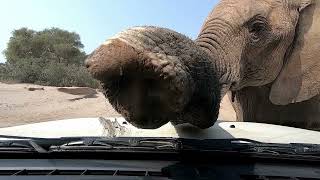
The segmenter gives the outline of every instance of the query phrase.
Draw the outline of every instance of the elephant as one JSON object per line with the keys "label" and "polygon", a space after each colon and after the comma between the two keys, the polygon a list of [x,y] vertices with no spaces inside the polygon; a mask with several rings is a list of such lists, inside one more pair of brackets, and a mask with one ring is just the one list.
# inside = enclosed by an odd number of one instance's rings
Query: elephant
{"label": "elephant", "polygon": [[217,120],[221,98],[228,94],[236,113],[237,121],[256,122],[274,124],[316,130],[320,130],[320,10],[320,0],[221,0],[214,8],[206,19],[197,38],[193,40],[175,31],[165,28],[149,26],[133,27],[119,33],[97,48],[86,60],[86,65],[89,71],[96,79],[100,80],[106,96],[116,110],[122,114],[129,122],[140,128],[155,129],[170,121],[174,124],[189,123],[203,129],[212,126]]}

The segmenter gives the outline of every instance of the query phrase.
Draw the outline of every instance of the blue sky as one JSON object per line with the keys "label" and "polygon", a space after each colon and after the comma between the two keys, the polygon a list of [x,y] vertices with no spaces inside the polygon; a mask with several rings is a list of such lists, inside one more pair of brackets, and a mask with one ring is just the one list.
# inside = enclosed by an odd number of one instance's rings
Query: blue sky
{"label": "blue sky", "polygon": [[[166,27],[182,33],[192,38],[196,37],[205,18],[217,2],[217,0],[0,0],[0,15],[1,19],[0,38],[0,51],[2,52],[5,48],[13,30],[25,27],[36,30],[41,30],[45,28],[58,27],[69,31],[73,31],[79,33],[84,47],[85,52],[89,53],[107,39],[114,35],[118,32],[132,26],[143,25],[152,25]],[[5,59],[1,52],[0,58],[0,62],[5,62]]]}

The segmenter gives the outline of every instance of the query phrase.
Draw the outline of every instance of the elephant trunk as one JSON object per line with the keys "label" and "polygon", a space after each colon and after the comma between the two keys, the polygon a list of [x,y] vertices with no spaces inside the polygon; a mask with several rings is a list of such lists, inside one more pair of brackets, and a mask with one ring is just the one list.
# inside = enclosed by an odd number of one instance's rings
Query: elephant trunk
{"label": "elephant trunk", "polygon": [[180,34],[165,28],[149,27],[136,27],[120,33],[118,35],[107,41],[93,52],[86,61],[86,64],[90,73],[101,82],[105,94],[114,108],[121,114],[131,123],[140,128],[152,129],[157,128],[170,121],[175,124],[186,123],[190,123],[201,128],[207,128],[213,125],[217,118],[218,114],[220,99],[220,87],[214,71],[214,67],[210,58],[207,53],[203,51],[190,39]]}
{"label": "elephant trunk", "polygon": [[229,90],[233,91],[239,89],[241,85],[241,78],[240,70],[241,66],[240,63],[241,56],[242,58],[243,41],[241,37],[236,37],[233,35],[235,31],[231,25],[225,21],[220,18],[209,17],[204,24],[195,42],[197,46],[211,56],[212,61],[216,75],[221,85],[221,96],[223,97]]}

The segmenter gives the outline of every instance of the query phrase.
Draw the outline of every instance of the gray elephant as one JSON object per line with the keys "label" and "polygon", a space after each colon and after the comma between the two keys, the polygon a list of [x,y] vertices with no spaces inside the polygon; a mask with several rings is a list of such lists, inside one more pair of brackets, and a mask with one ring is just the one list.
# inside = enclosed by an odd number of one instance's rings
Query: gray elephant
{"label": "gray elephant", "polygon": [[139,128],[156,128],[170,121],[177,124],[187,122],[202,128],[207,128],[213,125],[218,116],[219,104],[223,96],[228,93],[236,112],[238,121],[251,121],[290,126],[316,130],[320,130],[320,0],[222,0],[213,10],[206,20],[197,39],[193,41],[178,33],[165,28],[151,27],[137,27],[129,29],[120,33],[106,42],[94,51],[86,61],[87,66],[92,75],[101,81],[104,90],[112,105],[130,122]]}

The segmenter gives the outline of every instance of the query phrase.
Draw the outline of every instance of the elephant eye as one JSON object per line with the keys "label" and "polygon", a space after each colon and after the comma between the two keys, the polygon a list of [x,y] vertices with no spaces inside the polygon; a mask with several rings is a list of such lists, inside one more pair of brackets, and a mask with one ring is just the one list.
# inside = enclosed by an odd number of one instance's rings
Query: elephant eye
{"label": "elephant eye", "polygon": [[258,42],[261,38],[263,34],[263,33],[266,29],[266,25],[263,21],[259,20],[257,21],[252,22],[249,26],[249,30],[250,36],[253,42]]}

